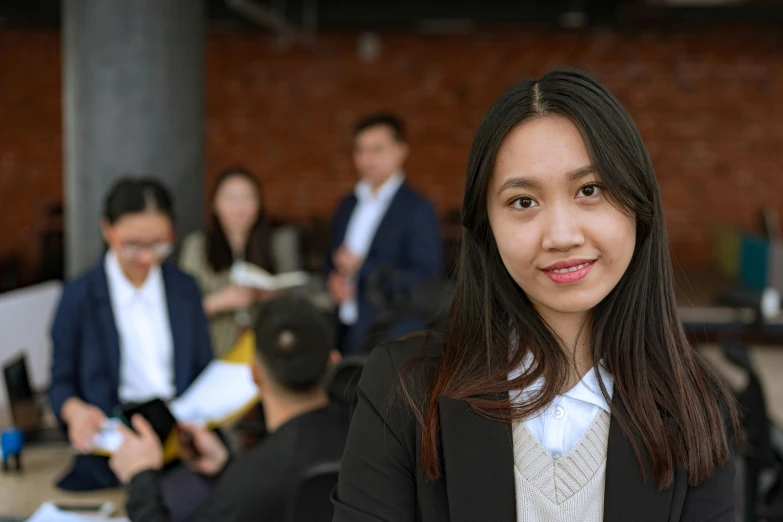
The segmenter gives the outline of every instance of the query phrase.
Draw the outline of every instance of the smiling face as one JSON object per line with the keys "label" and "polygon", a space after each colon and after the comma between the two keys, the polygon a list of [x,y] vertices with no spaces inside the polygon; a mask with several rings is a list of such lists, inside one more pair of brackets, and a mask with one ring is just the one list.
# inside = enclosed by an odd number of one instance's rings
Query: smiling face
{"label": "smiling face", "polygon": [[565,117],[549,116],[526,122],[509,132],[498,150],[495,166],[487,191],[487,206],[490,225],[502,260],[509,273],[543,317],[554,321],[559,316],[577,314],[581,319],[615,287],[629,266],[634,251],[636,228],[635,219],[613,205],[601,185],[578,129]]}

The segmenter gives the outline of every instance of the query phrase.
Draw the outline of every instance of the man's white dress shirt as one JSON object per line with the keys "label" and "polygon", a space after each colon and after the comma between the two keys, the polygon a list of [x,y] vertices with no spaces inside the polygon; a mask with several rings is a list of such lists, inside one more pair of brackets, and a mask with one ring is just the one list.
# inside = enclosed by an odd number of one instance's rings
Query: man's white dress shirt
{"label": "man's white dress shirt", "polygon": [[[401,172],[393,175],[387,179],[374,193],[370,184],[363,180],[358,183],[355,189],[357,203],[350,218],[343,243],[348,250],[355,255],[364,258],[370,249],[379,225],[386,213],[391,202],[404,181],[404,176]],[[342,302],[339,311],[339,316],[342,323],[346,325],[351,325],[355,323],[358,317],[358,307],[355,298]]]}

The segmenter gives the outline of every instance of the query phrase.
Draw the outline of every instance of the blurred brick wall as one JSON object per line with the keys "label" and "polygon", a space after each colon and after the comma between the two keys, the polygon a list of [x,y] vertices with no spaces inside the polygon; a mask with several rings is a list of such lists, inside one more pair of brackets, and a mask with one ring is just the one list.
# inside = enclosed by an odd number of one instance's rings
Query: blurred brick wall
{"label": "blurred brick wall", "polygon": [[[208,184],[226,165],[243,164],[259,174],[265,185],[267,210],[273,217],[298,220],[314,215],[328,215],[356,179],[350,163],[350,137],[353,121],[365,112],[389,108],[406,119],[413,152],[407,168],[411,182],[431,198],[442,213],[460,204],[466,156],[477,123],[494,98],[513,82],[563,63],[581,67],[598,76],[628,106],[649,148],[661,184],[675,259],[683,266],[704,265],[710,261],[709,234],[715,223],[730,223],[751,230],[758,226],[761,205],[783,208],[783,173],[779,172],[783,142],[783,35],[774,29],[718,29],[683,32],[612,33],[584,31],[580,33],[509,32],[459,36],[382,35],[380,57],[376,63],[363,63],[357,58],[355,35],[324,36],[324,53],[300,49],[277,51],[268,36],[251,34],[213,34],[208,40],[206,73],[207,89],[206,164]],[[44,205],[62,198],[62,151],[59,36],[56,32],[0,30],[0,255],[17,251],[34,267]]]}

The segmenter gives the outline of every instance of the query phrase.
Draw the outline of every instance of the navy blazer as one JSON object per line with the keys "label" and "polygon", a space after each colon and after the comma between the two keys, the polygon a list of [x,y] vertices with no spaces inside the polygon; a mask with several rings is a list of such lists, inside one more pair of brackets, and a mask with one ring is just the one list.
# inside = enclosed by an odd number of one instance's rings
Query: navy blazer
{"label": "navy blazer", "polygon": [[[392,268],[405,275],[407,280],[414,282],[425,281],[442,275],[442,241],[438,219],[435,210],[429,201],[403,182],[397,191],[380,223],[357,278],[357,293],[358,315],[356,323],[350,327],[344,353],[359,353],[365,351],[365,347],[375,344],[367,336],[379,312],[367,295],[365,286],[368,277],[379,268]],[[354,192],[341,202],[333,220],[331,247],[326,257],[325,267],[326,277],[334,268],[332,254],[343,244],[349,222],[358,201]],[[392,336],[397,337],[425,328],[425,324],[419,320],[407,319],[400,322],[392,328]]]}
{"label": "navy blazer", "polygon": [[[83,275],[65,286],[52,326],[53,358],[49,395],[51,406],[58,417],[64,401],[72,397],[77,397],[99,408],[109,417],[119,405],[120,340],[112,308],[103,260]],[[212,359],[213,355],[206,316],[202,307],[202,297],[194,279],[172,265],[161,265],[174,351],[174,374],[176,395],[183,393]],[[71,490],[86,490],[117,486],[118,482],[109,468],[106,458],[93,456],[78,456],[72,471],[58,484],[61,488]]]}

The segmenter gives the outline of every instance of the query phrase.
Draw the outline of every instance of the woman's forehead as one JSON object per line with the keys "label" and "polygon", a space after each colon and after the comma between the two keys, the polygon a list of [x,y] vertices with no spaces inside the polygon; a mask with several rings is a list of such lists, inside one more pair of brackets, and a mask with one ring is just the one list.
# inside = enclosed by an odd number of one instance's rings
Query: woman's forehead
{"label": "woman's forehead", "polygon": [[541,186],[552,183],[570,183],[576,178],[582,177],[586,170],[591,168],[591,161],[581,135],[575,125],[566,118],[558,116],[550,116],[545,118],[535,119],[521,124],[510,131],[499,147],[492,178],[491,186],[500,187],[512,179],[527,180],[531,186]]}

